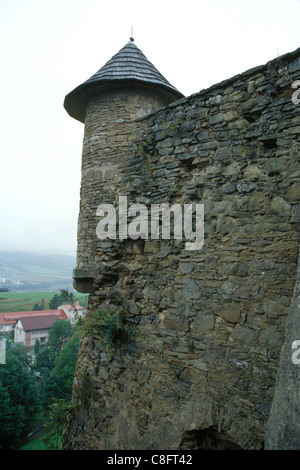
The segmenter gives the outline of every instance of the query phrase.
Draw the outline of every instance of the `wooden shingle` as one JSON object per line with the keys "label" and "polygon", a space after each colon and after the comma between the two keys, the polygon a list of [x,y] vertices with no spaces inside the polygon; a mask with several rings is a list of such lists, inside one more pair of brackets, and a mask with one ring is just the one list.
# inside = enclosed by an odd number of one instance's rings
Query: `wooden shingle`
{"label": "wooden shingle", "polygon": [[98,93],[117,89],[140,88],[155,90],[164,94],[170,103],[184,96],[173,86],[166,79],[147,58],[131,39],[128,43],[101,68],[85,82],[76,88],[65,97],[64,106],[66,110],[71,116],[80,121],[84,122],[87,104],[89,99]]}

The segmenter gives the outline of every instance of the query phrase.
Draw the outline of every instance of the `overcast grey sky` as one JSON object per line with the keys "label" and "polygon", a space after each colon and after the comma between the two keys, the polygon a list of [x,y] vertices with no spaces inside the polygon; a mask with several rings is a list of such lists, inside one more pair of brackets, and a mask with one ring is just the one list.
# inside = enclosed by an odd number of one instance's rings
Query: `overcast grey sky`
{"label": "overcast grey sky", "polygon": [[0,41],[1,57],[0,90],[1,113],[0,220],[0,251],[20,250],[29,252],[75,254],[80,182],[80,174],[83,125],[70,117],[63,108],[64,96],[92,75],[128,42],[133,24],[135,43],[163,75],[186,96],[197,92],[227,78],[295,49],[300,46],[299,30],[300,4],[299,0],[163,0],[0,0]]}

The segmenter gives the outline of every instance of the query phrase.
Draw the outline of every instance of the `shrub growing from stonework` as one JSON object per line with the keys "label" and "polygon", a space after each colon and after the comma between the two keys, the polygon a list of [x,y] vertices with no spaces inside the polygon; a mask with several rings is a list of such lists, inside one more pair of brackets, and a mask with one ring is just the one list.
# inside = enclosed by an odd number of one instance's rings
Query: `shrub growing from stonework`
{"label": "shrub growing from stonework", "polygon": [[122,336],[124,337],[133,336],[137,334],[136,330],[126,324],[125,317],[125,312],[123,308],[118,308],[114,310],[108,309],[101,309],[91,312],[89,318],[86,318],[83,328],[83,333],[96,339],[105,349],[105,350],[110,358],[112,356],[116,339]]}

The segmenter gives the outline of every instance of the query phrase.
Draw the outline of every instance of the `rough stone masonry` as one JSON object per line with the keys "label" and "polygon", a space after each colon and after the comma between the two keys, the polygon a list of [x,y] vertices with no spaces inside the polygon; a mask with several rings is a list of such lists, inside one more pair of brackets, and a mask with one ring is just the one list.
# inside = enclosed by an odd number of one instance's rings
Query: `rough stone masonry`
{"label": "rough stone masonry", "polygon": [[[117,89],[102,91],[89,98],[86,112],[82,159],[82,177],[78,237],[77,267],[74,271],[74,287],[89,294],[89,317],[97,310],[123,311],[126,323],[140,334],[117,337],[110,355],[100,341],[87,333],[81,341],[73,390],[73,412],[67,424],[63,445],[63,449],[263,449],[283,343],[288,342],[285,360],[293,371],[287,382],[277,381],[281,391],[276,408],[288,409],[299,394],[299,367],[291,362],[290,345],[299,329],[290,328],[285,339],[285,329],[296,281],[300,218],[300,169],[299,158],[300,136],[300,105],[293,102],[293,83],[300,78],[300,49],[185,98],[178,99],[168,104],[152,90]],[[96,235],[97,207],[103,203],[115,204],[120,194],[127,197],[130,202],[148,205],[156,203],[202,203],[205,208],[205,241],[201,251],[184,250],[184,240],[109,240],[99,240]],[[268,447],[276,448],[274,436],[287,415],[271,419],[268,431]],[[286,434],[280,442],[283,447],[300,448],[300,434],[291,441]],[[299,421],[299,415],[289,414],[290,426]],[[290,387],[290,403],[284,399],[284,387]]]}

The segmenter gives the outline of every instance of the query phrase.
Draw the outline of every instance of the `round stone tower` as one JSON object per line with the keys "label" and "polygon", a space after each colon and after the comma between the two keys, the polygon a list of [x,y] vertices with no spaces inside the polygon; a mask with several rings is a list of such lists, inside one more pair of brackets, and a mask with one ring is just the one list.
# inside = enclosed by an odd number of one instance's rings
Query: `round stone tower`
{"label": "round stone tower", "polygon": [[78,223],[77,266],[73,274],[74,286],[78,291],[87,293],[93,291],[93,282],[99,245],[96,235],[96,210],[100,203],[110,203],[115,199],[120,179],[120,164],[131,146],[135,137],[135,120],[140,118],[173,102],[184,96],[168,82],[148,60],[131,38],[128,43],[97,72],[90,78],[72,91],[65,97],[64,106],[69,115],[85,124],[82,157],[81,189],[80,196],[80,207]]}

